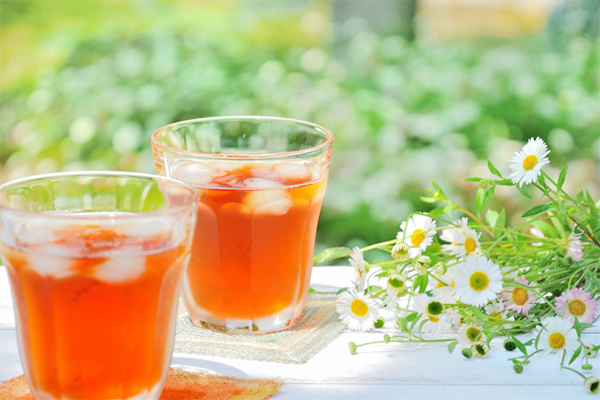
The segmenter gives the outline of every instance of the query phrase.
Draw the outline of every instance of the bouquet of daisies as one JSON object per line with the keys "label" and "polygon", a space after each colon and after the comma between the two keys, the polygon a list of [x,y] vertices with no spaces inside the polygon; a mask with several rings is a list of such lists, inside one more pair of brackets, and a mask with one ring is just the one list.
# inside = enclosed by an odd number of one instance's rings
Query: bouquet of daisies
{"label": "bouquet of daisies", "polygon": [[[336,306],[341,319],[354,331],[384,327],[383,314],[394,315],[396,334],[384,334],[383,342],[447,342],[451,352],[459,345],[465,357],[485,358],[490,350],[490,341],[497,336],[505,337],[504,346],[509,351],[517,350],[521,353],[512,359],[514,370],[519,374],[536,353],[558,353],[561,366],[581,375],[588,393],[599,392],[599,380],[569,367],[579,358],[582,370],[591,369],[588,359],[596,355],[600,345],[581,341],[581,332],[597,321],[597,300],[600,295],[600,202],[595,202],[584,188],[573,198],[562,189],[568,169],[563,168],[556,182],[541,169],[549,162],[547,145],[539,138],[530,140],[513,158],[510,165],[511,174],[507,179],[488,161],[488,168],[498,179],[469,178],[479,185],[474,213],[447,198],[440,186],[432,181],[431,196],[421,198],[426,202],[441,205],[427,214],[415,212],[403,222],[395,239],[362,248],[330,248],[314,257],[316,264],[347,256],[356,270],[354,286],[339,293]],[[522,215],[522,223],[514,227],[507,226],[505,210],[499,212],[487,209],[498,185],[513,186],[526,197],[534,198],[528,189],[539,190],[541,201]],[[374,249],[386,250],[391,254],[391,260],[367,264],[362,253]],[[533,331],[534,339],[523,343],[516,334]],[[350,342],[352,355],[363,345]],[[452,220],[455,214],[463,214],[462,219]]]}

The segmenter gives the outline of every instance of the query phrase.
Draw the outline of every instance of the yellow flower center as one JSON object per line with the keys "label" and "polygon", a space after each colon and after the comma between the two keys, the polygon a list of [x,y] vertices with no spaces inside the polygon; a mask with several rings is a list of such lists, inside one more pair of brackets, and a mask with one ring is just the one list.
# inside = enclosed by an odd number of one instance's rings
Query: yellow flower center
{"label": "yellow flower center", "polygon": [[434,316],[429,316],[429,320],[435,323],[438,323],[439,322],[439,318]]}
{"label": "yellow flower center", "polygon": [[366,315],[368,313],[369,309],[368,305],[363,301],[357,299],[352,301],[351,306],[351,311],[357,316],[362,317]]}
{"label": "yellow flower center", "polygon": [[570,314],[576,316],[580,317],[584,315],[587,309],[586,305],[583,301],[579,299],[571,300],[568,304],[568,309]]}
{"label": "yellow flower center", "polygon": [[476,241],[472,238],[468,237],[465,241],[464,243],[465,251],[469,254],[474,251],[475,251],[477,246]]}
{"label": "yellow flower center", "polygon": [[515,288],[512,293],[512,299],[514,303],[520,306],[524,305],[528,300],[529,296],[526,290],[521,288]]}
{"label": "yellow flower center", "polygon": [[411,243],[415,246],[419,246],[425,239],[425,232],[421,229],[417,229],[415,230],[414,230],[411,236]]}
{"label": "yellow flower center", "polygon": [[359,268],[358,270],[359,278],[362,278],[363,276],[364,271],[363,270]]}
{"label": "yellow flower center", "polygon": [[490,314],[490,316],[493,320],[490,322],[494,325],[500,325],[502,321],[502,312],[500,311],[495,311]]}
{"label": "yellow flower center", "polygon": [[474,342],[478,341],[481,335],[481,330],[473,327],[471,327],[467,329],[466,334],[467,338],[471,341]]}
{"label": "yellow flower center", "polygon": [[530,155],[526,157],[523,162],[523,169],[527,171],[529,171],[533,169],[537,164],[538,162],[538,158],[534,155]]}
{"label": "yellow flower center", "polygon": [[488,276],[484,273],[479,271],[473,273],[470,278],[469,281],[471,289],[472,289],[478,292],[482,291],[487,288],[489,284],[489,280]]}
{"label": "yellow flower center", "polygon": [[563,348],[566,342],[566,340],[563,334],[556,332],[552,333],[549,337],[549,345],[554,349],[558,350]]}
{"label": "yellow flower center", "polygon": [[448,285],[443,284],[445,283],[439,282],[437,284],[437,288],[441,288],[446,286]]}

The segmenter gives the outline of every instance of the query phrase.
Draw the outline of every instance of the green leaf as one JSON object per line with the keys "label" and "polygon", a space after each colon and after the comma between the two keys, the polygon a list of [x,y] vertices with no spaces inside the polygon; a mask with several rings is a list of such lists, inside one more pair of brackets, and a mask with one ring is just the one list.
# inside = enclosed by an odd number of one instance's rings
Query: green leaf
{"label": "green leaf", "polygon": [[498,212],[490,209],[490,210],[487,211],[486,216],[486,221],[487,221],[489,226],[495,226],[496,222],[498,218],[499,214]]}
{"label": "green leaf", "polygon": [[349,256],[351,254],[351,250],[345,247],[332,247],[324,250],[313,257],[313,265],[321,264],[332,260]]}
{"label": "green leaf", "polygon": [[483,179],[482,178],[472,177],[473,178],[468,178],[463,181],[467,182],[479,182]]}
{"label": "green leaf", "polygon": [[583,345],[580,344],[580,345],[573,355],[569,362],[569,365],[573,363],[578,357],[582,350]]}
{"label": "green leaf", "polygon": [[566,164],[562,169],[559,175],[557,186],[558,188],[562,188],[563,184],[564,184],[568,167],[568,164]]}
{"label": "green leaf", "polygon": [[434,209],[429,212],[429,216],[432,217],[437,217],[444,214],[445,212],[445,206],[443,207],[439,207]]}
{"label": "green leaf", "polygon": [[533,222],[533,225],[540,229],[542,232],[546,237],[555,238],[559,236],[558,231],[550,224],[544,221],[539,220]]}
{"label": "green leaf", "polygon": [[543,175],[541,175],[540,177],[539,175],[538,182],[543,188],[548,189],[547,185],[546,184],[545,179]]}
{"label": "green leaf", "polygon": [[[410,327],[409,332],[412,332],[415,326],[421,318],[424,315],[422,314],[418,314],[418,317],[413,320]],[[426,322],[428,320],[426,319],[422,322]]]}
{"label": "green leaf", "polygon": [[[505,228],[506,222],[506,214],[504,209],[502,209],[494,226],[496,228],[501,229]],[[504,233],[498,230],[494,230],[494,239],[496,240],[500,238],[502,235]]]}
{"label": "green leaf", "polygon": [[429,274],[427,273],[424,275],[423,275],[421,280],[419,289],[419,293],[425,293],[427,289],[428,279],[429,281]]}
{"label": "green leaf", "polygon": [[574,319],[574,327],[576,331],[578,338],[581,339],[581,327],[577,316],[575,314]]}
{"label": "green leaf", "polygon": [[451,343],[447,346],[449,353],[452,353],[457,345],[458,343],[458,341],[454,340],[456,341],[450,342]]}
{"label": "green leaf", "polygon": [[526,348],[522,342],[520,341],[519,341],[513,334],[512,339],[519,350],[526,356],[528,355]]}
{"label": "green leaf", "polygon": [[542,205],[537,205],[533,207],[524,213],[521,217],[523,218],[536,215],[541,214],[551,209],[553,205],[549,204],[540,204]]}
{"label": "green leaf", "polygon": [[475,202],[476,204],[476,211],[478,215],[481,215],[482,209],[483,211],[482,203],[483,205],[483,198],[485,193],[484,189],[480,188],[478,188],[478,189]]}
{"label": "green leaf", "polygon": [[496,168],[489,159],[488,162],[488,167],[490,171],[491,172],[495,175],[503,179],[503,177],[502,175]]}
{"label": "green leaf", "polygon": [[413,312],[407,316],[406,319],[406,320],[410,322],[411,321],[412,321],[417,317],[418,313],[419,312]]}
{"label": "green leaf", "polygon": [[523,195],[528,198],[533,199],[533,197],[525,188],[515,185],[517,188],[521,193]]}
{"label": "green leaf", "polygon": [[488,206],[490,202],[493,197],[495,189],[495,186],[492,186],[491,188],[486,191],[482,201],[482,205],[481,209],[483,210],[484,209]]}
{"label": "green leaf", "polygon": [[430,180],[430,182],[434,188],[435,188],[438,193],[443,199],[447,199],[447,198],[440,186],[434,181],[432,180]]}
{"label": "green leaf", "polygon": [[451,218],[453,217],[452,213],[455,209],[455,205],[452,203],[448,203],[444,208],[444,212]]}
{"label": "green leaf", "polygon": [[437,201],[434,198],[430,197],[421,196],[420,199],[422,201],[426,203],[434,203]]}

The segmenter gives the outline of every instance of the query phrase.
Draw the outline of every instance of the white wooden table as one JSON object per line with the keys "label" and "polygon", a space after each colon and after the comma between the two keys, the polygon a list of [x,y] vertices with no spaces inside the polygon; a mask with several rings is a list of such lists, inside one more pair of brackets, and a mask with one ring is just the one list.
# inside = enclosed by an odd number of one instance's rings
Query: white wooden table
{"label": "white wooden table", "polygon": [[[561,370],[556,356],[534,357],[532,362],[520,376],[512,371],[512,365],[507,359],[518,354],[504,351],[501,338],[493,342],[491,354],[484,360],[468,360],[461,356],[459,348],[449,355],[445,345],[379,344],[359,348],[357,355],[349,355],[348,341],[359,343],[381,340],[382,332],[355,333],[347,331],[305,364],[294,365],[178,354],[174,355],[174,363],[192,365],[224,375],[241,377],[280,379],[286,383],[274,398],[279,399],[317,400],[322,399],[461,399],[591,399],[599,397],[589,395],[585,392],[582,378],[569,371]],[[9,287],[5,268],[0,266],[0,382],[22,373],[16,341],[16,334]],[[312,284],[339,287],[348,285],[352,270],[348,267],[315,267],[313,274]],[[596,328],[583,334],[584,343],[600,343],[600,329]],[[589,374],[600,378],[600,356],[590,360],[594,368]]]}

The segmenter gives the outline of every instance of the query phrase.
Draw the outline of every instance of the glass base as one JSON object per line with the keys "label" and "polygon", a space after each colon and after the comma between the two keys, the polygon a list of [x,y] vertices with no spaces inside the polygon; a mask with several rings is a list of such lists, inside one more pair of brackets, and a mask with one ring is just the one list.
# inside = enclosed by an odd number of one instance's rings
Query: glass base
{"label": "glass base", "polygon": [[[219,319],[214,317],[209,313],[203,310],[195,315],[190,315],[190,320],[196,327],[209,329],[223,333],[243,335],[272,333],[291,328],[299,321],[303,309],[297,309],[291,306],[281,311],[268,317],[256,319]],[[201,311],[198,308],[194,311]]]}

